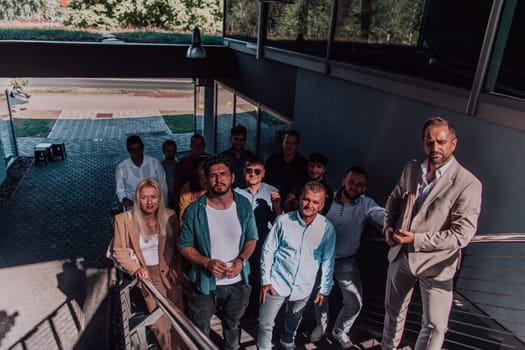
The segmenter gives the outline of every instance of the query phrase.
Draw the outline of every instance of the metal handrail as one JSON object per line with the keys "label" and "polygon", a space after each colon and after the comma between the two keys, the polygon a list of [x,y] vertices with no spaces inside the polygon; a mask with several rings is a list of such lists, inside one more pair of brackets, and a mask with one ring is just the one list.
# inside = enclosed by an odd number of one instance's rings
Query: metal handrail
{"label": "metal handrail", "polygon": [[[463,264],[457,277],[454,289],[454,301],[449,321],[449,329],[444,346],[461,349],[496,347],[503,349],[520,349],[525,347],[525,325],[520,317],[525,310],[521,296],[525,284],[524,279],[508,277],[523,271],[523,252],[521,248],[525,242],[525,232],[517,233],[493,233],[489,234],[479,233],[473,237],[468,248],[463,251]],[[380,333],[384,314],[384,286],[370,277],[366,282],[366,301],[359,319],[361,326]],[[409,335],[406,341],[412,341],[411,337],[416,336],[419,330],[421,307],[418,294],[416,290],[410,307],[405,332]],[[384,239],[378,232],[364,236],[363,249],[380,250],[385,254],[388,247]],[[370,266],[387,266],[386,254],[381,261],[370,259],[366,253],[362,258],[368,263],[363,269]],[[515,264],[513,259],[517,259]]]}
{"label": "metal handrail", "polygon": [[[478,233],[471,239],[470,243],[503,243],[507,242],[510,243],[521,242],[525,242],[525,233],[512,233],[490,234],[484,234]],[[384,243],[384,239],[381,235],[380,237],[369,237],[365,238],[366,241],[371,242],[379,242],[383,241]]]}
{"label": "metal handrail", "polygon": [[[185,314],[167,298],[162,295],[149,279],[144,279],[140,280],[136,279],[125,281],[122,277],[124,272],[117,268],[120,273],[119,283],[121,307],[123,327],[123,336],[126,349],[131,349],[136,346],[143,347],[147,343],[146,330],[146,326],[150,326],[155,322],[164,314],[169,319],[174,331],[178,334],[185,345],[185,349],[192,350],[218,350],[219,348],[187,318]],[[156,302],[158,308],[137,323],[133,322],[139,314],[132,313],[131,309],[130,290],[140,284]]]}
{"label": "metal handrail", "polygon": [[492,243],[497,242],[502,243],[506,242],[510,243],[517,242],[525,242],[525,233],[503,233],[501,234],[480,234],[476,235],[471,239],[471,243],[485,243],[490,242]]}
{"label": "metal handrail", "polygon": [[157,289],[149,279],[142,279],[140,282],[154,299],[156,301],[157,305],[169,319],[174,329],[178,333],[189,349],[204,350],[220,350],[204,333],[193,324],[178,307],[174,305],[165,297]]}

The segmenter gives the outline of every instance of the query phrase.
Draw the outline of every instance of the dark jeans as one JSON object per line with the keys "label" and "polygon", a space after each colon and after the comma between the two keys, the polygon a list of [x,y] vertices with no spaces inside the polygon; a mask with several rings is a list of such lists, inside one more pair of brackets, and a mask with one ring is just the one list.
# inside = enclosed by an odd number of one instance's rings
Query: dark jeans
{"label": "dark jeans", "polygon": [[200,329],[207,335],[209,335],[210,329],[210,320],[219,306],[221,310],[219,315],[221,319],[223,328],[223,334],[225,341],[224,349],[231,350],[235,350],[239,349],[240,333],[240,319],[243,315],[249,301],[251,287],[241,282],[226,286],[217,286],[215,290],[206,295],[195,290],[188,299],[189,316],[196,326]]}

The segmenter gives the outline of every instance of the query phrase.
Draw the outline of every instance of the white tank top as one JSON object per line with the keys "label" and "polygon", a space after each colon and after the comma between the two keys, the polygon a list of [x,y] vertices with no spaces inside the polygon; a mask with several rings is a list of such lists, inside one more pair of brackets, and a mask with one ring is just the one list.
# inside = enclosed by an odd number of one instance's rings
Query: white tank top
{"label": "white tank top", "polygon": [[158,240],[158,235],[153,235],[149,241],[146,243],[142,234],[140,236],[140,248],[142,252],[145,262],[147,266],[151,266],[158,265],[159,263]]}

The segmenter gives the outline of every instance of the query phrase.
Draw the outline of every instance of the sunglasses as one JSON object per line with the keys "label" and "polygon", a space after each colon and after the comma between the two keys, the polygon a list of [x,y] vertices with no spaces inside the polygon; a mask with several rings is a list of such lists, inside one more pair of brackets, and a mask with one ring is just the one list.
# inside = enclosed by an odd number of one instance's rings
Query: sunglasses
{"label": "sunglasses", "polygon": [[262,169],[252,168],[246,168],[245,170],[246,174],[252,174],[252,173],[256,175],[257,175],[257,176],[262,174]]}

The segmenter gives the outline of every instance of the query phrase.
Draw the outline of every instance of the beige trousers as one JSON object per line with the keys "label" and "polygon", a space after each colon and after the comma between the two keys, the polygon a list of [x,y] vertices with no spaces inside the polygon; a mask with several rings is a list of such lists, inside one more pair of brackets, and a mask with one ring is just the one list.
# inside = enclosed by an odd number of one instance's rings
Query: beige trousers
{"label": "beige trousers", "polygon": [[391,262],[388,269],[385,299],[385,315],[382,342],[382,350],[389,350],[396,349],[400,344],[405,324],[408,308],[416,281],[419,281],[420,290],[422,301],[422,315],[421,328],[414,350],[437,350],[441,349],[446,333],[453,295],[453,279],[449,277],[450,273],[446,273],[447,277],[443,277],[443,273],[436,276],[415,276],[410,270],[406,251],[402,251],[395,260]]}
{"label": "beige trousers", "polygon": [[[169,319],[163,314],[151,327],[151,328],[162,350],[185,349],[184,343],[176,333],[172,329]],[[180,286],[171,286],[171,290],[167,288],[162,281],[160,274],[159,265],[147,266],[148,273],[153,284],[163,296],[167,297],[171,302],[181,310],[183,310],[183,294]],[[149,313],[153,312],[157,306],[155,300],[143,289],[141,289]]]}

